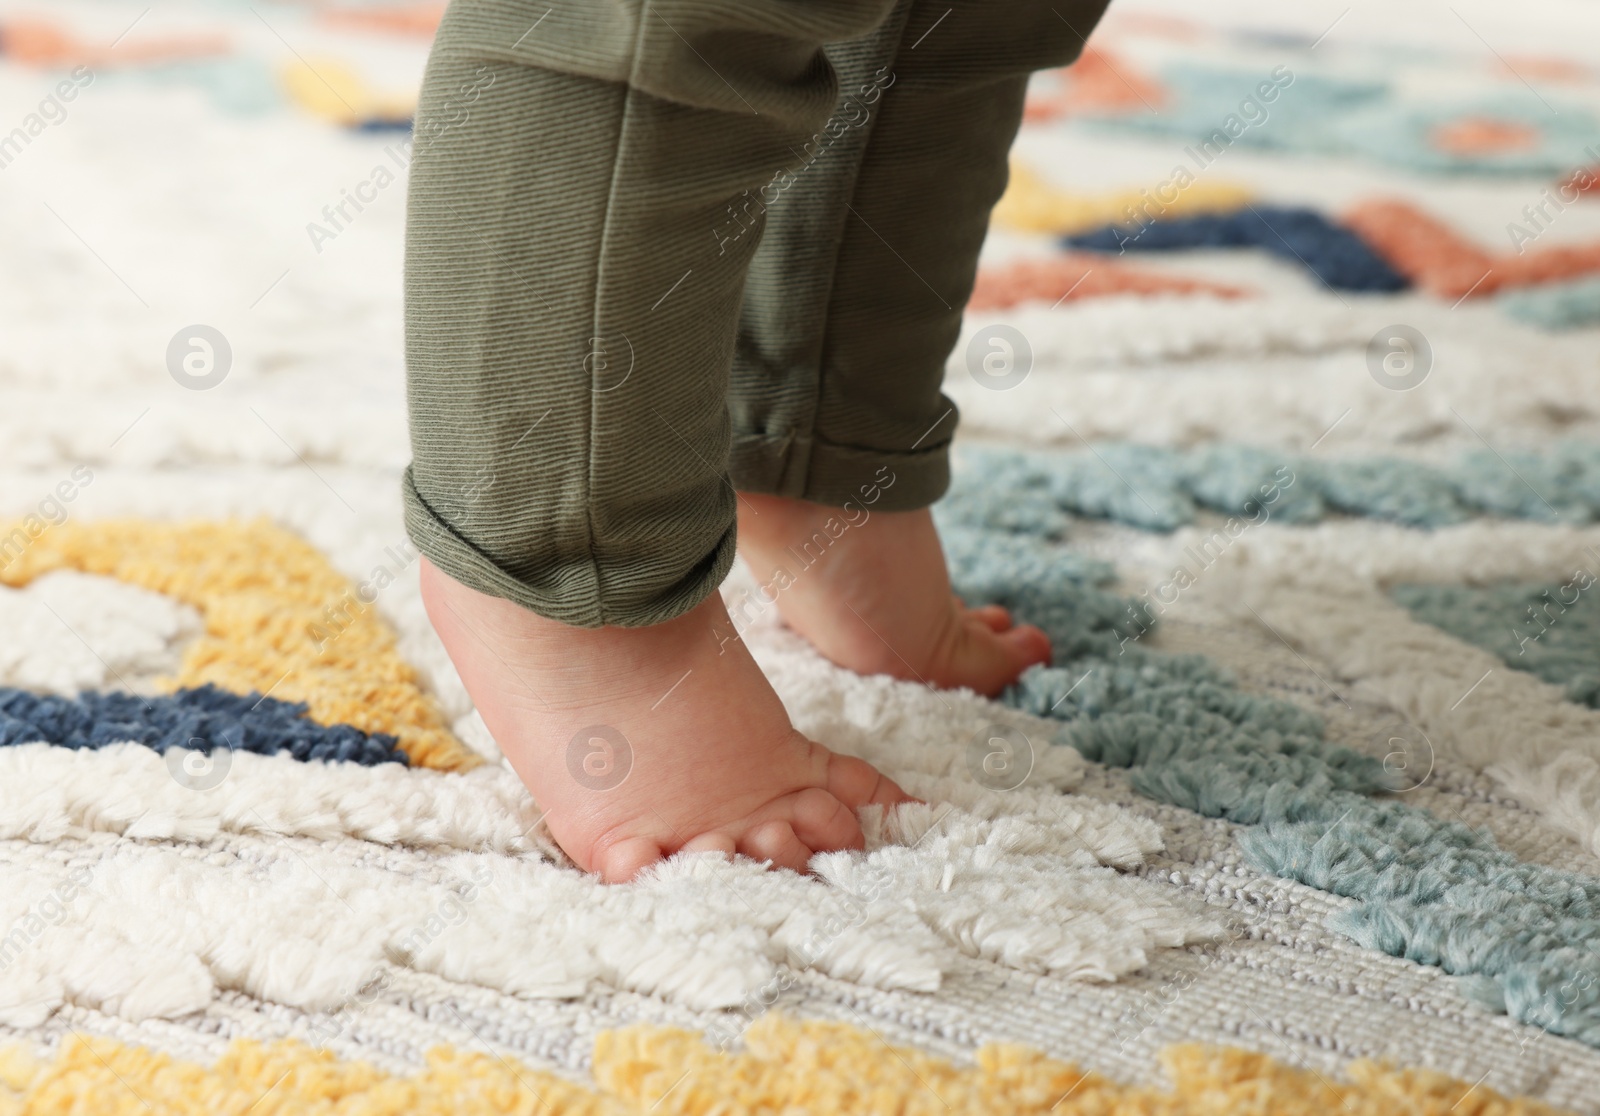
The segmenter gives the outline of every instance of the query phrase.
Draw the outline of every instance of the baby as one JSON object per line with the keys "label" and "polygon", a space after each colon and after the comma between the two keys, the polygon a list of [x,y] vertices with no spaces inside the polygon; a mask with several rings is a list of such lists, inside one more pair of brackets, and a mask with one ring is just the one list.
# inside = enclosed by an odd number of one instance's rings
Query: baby
{"label": "baby", "polygon": [[859,807],[905,801],[902,790],[864,761],[835,754],[795,730],[716,591],[738,550],[786,623],[839,666],[992,695],[1051,653],[1046,636],[996,607],[968,608],[954,596],[928,506],[945,491],[956,409],[939,391],[1033,70],[1071,62],[1101,12],[1098,0],[664,0],[454,0],[428,66],[414,137],[406,261],[408,387],[414,460],[404,486],[408,530],[423,553],[422,587],[429,614],[489,729],[544,811],[552,835],[579,866],[618,882],[676,851],[720,850],[803,871],[815,852],[860,847]]}

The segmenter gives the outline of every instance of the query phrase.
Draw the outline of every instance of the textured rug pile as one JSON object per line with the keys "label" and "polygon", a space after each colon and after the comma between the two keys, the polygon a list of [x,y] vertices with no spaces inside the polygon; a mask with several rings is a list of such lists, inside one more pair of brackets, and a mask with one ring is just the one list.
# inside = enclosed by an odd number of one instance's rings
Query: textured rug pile
{"label": "textured rug pile", "polygon": [[819,856],[807,878],[708,856],[680,856],[633,885],[605,888],[567,862],[491,741],[425,619],[398,502],[404,439],[399,276],[409,118],[439,4],[4,3],[0,17],[0,228],[10,263],[0,280],[0,1112],[1119,1112],[1600,1113],[1600,50],[1591,11],[1551,0],[1519,15],[1483,4],[1291,13],[1235,0],[1198,14],[1153,0],[1119,0],[1077,67],[1039,76],[946,390],[964,414],[955,485],[937,511],[959,589],[1045,626],[1058,653],[997,701],[838,671],[779,625],[742,569],[723,590],[800,729],[883,767],[928,804],[866,817],[867,851]]}

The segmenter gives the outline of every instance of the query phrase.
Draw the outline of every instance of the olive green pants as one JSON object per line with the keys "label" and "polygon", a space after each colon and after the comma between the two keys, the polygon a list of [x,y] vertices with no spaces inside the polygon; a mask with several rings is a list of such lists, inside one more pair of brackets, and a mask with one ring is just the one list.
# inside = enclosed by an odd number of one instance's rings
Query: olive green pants
{"label": "olive green pants", "polygon": [[655,624],[690,610],[722,582],[734,557],[737,490],[881,510],[920,509],[944,493],[957,411],[939,389],[1020,118],[1028,73],[1074,60],[1106,0],[453,0],[427,68],[412,146],[405,277],[408,386],[413,462],[403,485],[408,530],[421,551],[456,580],[566,623],[585,626]]}

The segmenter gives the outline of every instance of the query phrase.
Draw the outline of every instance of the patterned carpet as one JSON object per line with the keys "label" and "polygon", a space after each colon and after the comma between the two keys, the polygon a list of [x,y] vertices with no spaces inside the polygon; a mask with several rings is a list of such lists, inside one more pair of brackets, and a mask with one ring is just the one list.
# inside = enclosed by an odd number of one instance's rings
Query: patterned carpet
{"label": "patterned carpet", "polygon": [[1593,12],[1575,3],[1285,11],[1236,0],[1195,13],[1155,0],[1119,0],[1080,64],[1038,77],[946,391],[964,414],[955,486],[937,511],[961,592],[1007,605],[1051,632],[1058,655],[995,702],[836,670],[785,629],[742,567],[723,593],[801,730],[880,765],[930,804],[866,817],[867,851],[818,857],[809,878],[693,855],[610,889],[572,868],[496,751],[424,617],[397,494],[405,460],[399,270],[410,113],[439,4],[3,1],[0,11],[0,228],[11,263],[0,280],[0,884],[0,1112],[1127,1112],[1600,1113],[1600,138],[1600,55]]}

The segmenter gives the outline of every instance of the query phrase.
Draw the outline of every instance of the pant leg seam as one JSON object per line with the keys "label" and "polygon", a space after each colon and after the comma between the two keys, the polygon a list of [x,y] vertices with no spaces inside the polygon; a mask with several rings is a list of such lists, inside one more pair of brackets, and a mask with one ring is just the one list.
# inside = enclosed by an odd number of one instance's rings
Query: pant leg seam
{"label": "pant leg seam", "polygon": [[[844,241],[843,231],[853,210],[850,203],[855,200],[861,169],[870,148],[872,137],[876,131],[877,117],[873,115],[870,129],[861,142],[858,155],[851,168],[848,189],[842,203],[844,207],[828,270],[827,295],[821,301],[823,318],[820,324],[816,375],[808,418],[805,470],[801,480],[801,490],[805,489],[810,468],[810,460],[818,441],[816,427],[824,394],[825,362],[830,333],[832,297],[836,284],[839,254],[842,250]],[[916,0],[906,0],[904,16],[895,32],[893,51],[883,64],[890,67],[898,60],[899,48],[902,44],[911,9],[915,6]]]}
{"label": "pant leg seam", "polygon": [[[628,81],[624,87],[611,178],[608,188],[605,213],[596,260],[593,308],[591,319],[591,339],[602,336],[600,317],[603,283],[608,255],[612,218],[615,211],[622,160],[622,149],[634,97],[637,91],[636,82],[649,0],[641,0],[631,53]],[[589,547],[589,560],[595,587],[596,611],[601,627],[607,623],[604,587],[596,550],[596,535],[593,511],[593,493],[596,487],[596,457],[595,434],[598,422],[597,412],[599,395],[595,389],[597,372],[591,369],[589,410],[586,436],[586,455],[584,511]]]}

